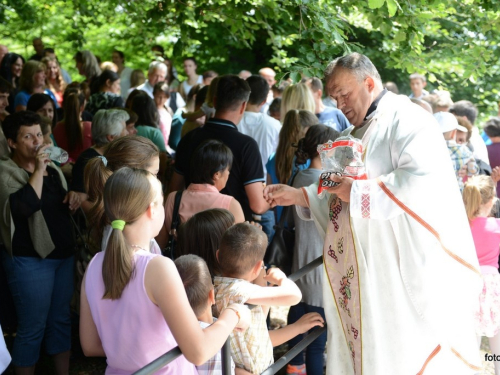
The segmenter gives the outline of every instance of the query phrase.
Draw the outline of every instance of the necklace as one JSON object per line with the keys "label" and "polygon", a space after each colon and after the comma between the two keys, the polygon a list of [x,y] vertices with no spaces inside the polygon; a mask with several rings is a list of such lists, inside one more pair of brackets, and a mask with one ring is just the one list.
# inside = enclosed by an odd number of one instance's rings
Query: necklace
{"label": "necklace", "polygon": [[134,248],[142,250],[147,252],[147,250],[146,250],[142,247],[138,245],[132,245],[134,244],[130,245],[133,249]]}

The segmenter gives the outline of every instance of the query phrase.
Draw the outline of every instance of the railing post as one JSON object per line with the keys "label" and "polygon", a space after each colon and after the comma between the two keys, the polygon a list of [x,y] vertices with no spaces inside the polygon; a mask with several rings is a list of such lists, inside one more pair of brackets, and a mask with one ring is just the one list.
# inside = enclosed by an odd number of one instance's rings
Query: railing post
{"label": "railing post", "polygon": [[222,370],[222,375],[231,375],[231,360],[230,341],[230,337],[228,337],[226,341],[221,350]]}

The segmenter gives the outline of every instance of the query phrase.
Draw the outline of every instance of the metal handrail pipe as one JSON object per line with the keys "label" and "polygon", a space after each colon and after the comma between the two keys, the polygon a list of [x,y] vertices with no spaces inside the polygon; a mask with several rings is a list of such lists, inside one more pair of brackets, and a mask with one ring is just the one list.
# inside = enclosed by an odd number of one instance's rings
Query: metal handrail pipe
{"label": "metal handrail pipe", "polygon": [[320,256],[297,271],[289,276],[288,279],[295,282],[296,281],[323,263],[323,256]]}
{"label": "metal handrail pipe", "polygon": [[299,354],[310,344],[326,331],[326,324],[322,327],[317,327],[310,333],[306,336],[296,345],[281,357],[273,364],[263,372],[262,371],[261,375],[272,375],[276,373],[287,364],[295,357]]}

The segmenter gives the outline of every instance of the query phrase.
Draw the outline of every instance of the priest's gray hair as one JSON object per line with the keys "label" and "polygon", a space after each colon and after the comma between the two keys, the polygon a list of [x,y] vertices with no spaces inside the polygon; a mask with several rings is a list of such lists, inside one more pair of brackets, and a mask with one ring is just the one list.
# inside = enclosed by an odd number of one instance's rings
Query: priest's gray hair
{"label": "priest's gray hair", "polygon": [[329,63],[324,73],[325,77],[325,81],[328,81],[334,73],[337,68],[340,68],[348,70],[357,77],[358,81],[362,81],[368,77],[370,77],[379,82],[382,83],[380,76],[376,68],[373,64],[369,58],[362,54],[355,52],[335,59]]}

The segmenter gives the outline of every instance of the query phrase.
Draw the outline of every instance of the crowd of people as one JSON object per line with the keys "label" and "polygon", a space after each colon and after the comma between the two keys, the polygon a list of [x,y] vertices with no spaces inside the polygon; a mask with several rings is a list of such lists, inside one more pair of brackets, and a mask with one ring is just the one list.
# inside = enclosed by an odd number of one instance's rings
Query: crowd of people
{"label": "crowd of people", "polygon": [[[184,81],[159,45],[151,47],[156,57],[144,71],[126,66],[126,56],[119,50],[110,51],[109,61],[103,61],[88,50],[78,51],[73,57],[81,79],[75,82],[60,65],[54,50],[37,38],[32,41],[36,53],[27,60],[0,44],[0,261],[0,323],[5,332],[16,335],[11,348],[0,347],[0,371],[11,362],[15,374],[33,374],[42,349],[53,358],[57,375],[70,373],[72,309],[79,315],[79,338],[84,355],[107,357],[107,373],[133,373],[177,345],[183,354],[160,371],[166,374],[221,374],[221,347],[229,336],[234,374],[260,374],[274,362],[273,348],[284,343],[295,344],[309,331],[328,322],[328,329],[287,365],[287,374],[323,374],[327,347],[327,374],[383,373],[473,373],[478,370],[477,339],[487,335],[493,353],[500,355],[500,279],[498,271],[500,247],[500,208],[497,197],[500,169],[500,117],[491,118],[479,131],[477,106],[465,99],[452,102],[453,92],[427,91],[425,75],[410,74],[411,95],[400,95],[394,82],[384,83],[367,57],[354,53],[332,61],[323,77],[303,77],[301,82],[277,81],[273,68],[219,75],[211,69],[200,75],[195,57],[183,59]],[[324,167],[317,146],[348,136],[360,139],[367,180],[333,176],[334,185],[323,200],[316,194]],[[265,263],[266,251],[279,234],[274,230],[283,222],[294,235],[292,273],[324,254],[325,269],[320,267],[293,283],[276,265]],[[286,327],[269,330],[269,306],[290,306]],[[401,348],[398,358],[388,349]],[[81,255],[82,240],[88,253]]]}

